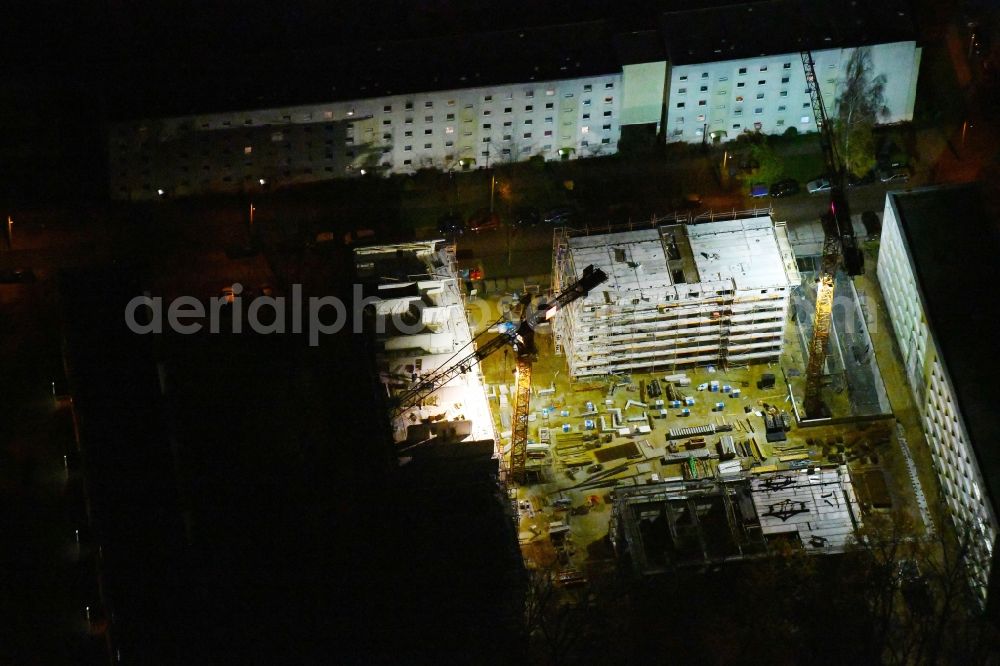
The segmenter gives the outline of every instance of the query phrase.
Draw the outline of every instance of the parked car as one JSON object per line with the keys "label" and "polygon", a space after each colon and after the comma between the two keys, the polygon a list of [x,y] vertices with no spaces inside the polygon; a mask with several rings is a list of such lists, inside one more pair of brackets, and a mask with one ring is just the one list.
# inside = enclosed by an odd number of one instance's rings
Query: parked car
{"label": "parked car", "polygon": [[821,177],[807,183],[806,189],[809,194],[812,194],[829,191],[831,188],[831,183],[827,178]]}
{"label": "parked car", "polygon": [[0,272],[0,283],[32,283],[36,281],[36,276],[31,268],[13,268]]}
{"label": "parked car", "polygon": [[895,168],[893,169],[880,169],[877,174],[879,181],[884,184],[900,182],[899,183],[907,182],[910,176],[908,168]]}
{"label": "parked car", "polygon": [[455,213],[449,213],[439,218],[437,229],[438,233],[445,236],[452,236],[461,235],[465,230],[465,224],[461,216]]}
{"label": "parked car", "polygon": [[797,181],[793,179],[782,179],[771,185],[770,192],[770,196],[773,198],[777,198],[794,195],[798,193],[800,189]]}
{"label": "parked car", "polygon": [[856,176],[852,173],[848,173],[847,178],[847,183],[848,187],[858,187],[868,185],[876,182],[876,175],[874,170],[872,170],[860,177]]}
{"label": "parked car", "polygon": [[469,231],[476,233],[487,230],[496,229],[500,227],[500,220],[497,214],[486,209],[479,209],[470,216],[467,222],[467,227]]}
{"label": "parked car", "polygon": [[548,210],[543,217],[543,221],[547,224],[559,226],[570,224],[576,216],[575,209],[568,207],[558,207]]}
{"label": "parked car", "polygon": [[364,243],[372,243],[376,242],[376,234],[374,230],[370,229],[356,229],[345,234],[343,240],[344,240],[344,244],[349,246]]}
{"label": "parked car", "polygon": [[753,183],[750,188],[750,198],[762,198],[768,196],[769,192],[768,186],[764,183]]}
{"label": "parked car", "polygon": [[515,209],[511,224],[516,227],[533,227],[538,225],[541,218],[539,212],[536,208],[526,207]]}
{"label": "parked car", "polygon": [[703,203],[701,195],[697,193],[690,193],[676,201],[675,208],[682,210],[694,210],[702,207]]}
{"label": "parked car", "polygon": [[977,28],[972,32],[971,39],[972,50],[975,55],[981,57],[990,51],[990,41],[988,36],[983,32],[982,28]]}

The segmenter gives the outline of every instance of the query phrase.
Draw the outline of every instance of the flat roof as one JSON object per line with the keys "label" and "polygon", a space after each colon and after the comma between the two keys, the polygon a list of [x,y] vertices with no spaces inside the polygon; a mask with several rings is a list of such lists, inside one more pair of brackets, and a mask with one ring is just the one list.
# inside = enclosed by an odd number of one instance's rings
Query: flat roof
{"label": "flat roof", "polygon": [[153,68],[147,63],[135,62],[125,77],[124,90],[133,85],[145,90],[143,82],[154,76],[159,85],[147,97],[133,100],[123,94],[120,107],[112,109],[118,119],[144,117],[154,107],[158,116],[234,111],[313,104],[509,84],[523,84],[619,73],[620,69],[607,24],[603,21],[588,22],[457,35],[442,38],[360,43],[328,48],[325,52],[263,53],[242,58],[238,69],[228,60],[204,60],[191,67],[176,66]]}
{"label": "flat roof", "polygon": [[997,259],[1000,255],[1000,208],[997,201],[987,199],[987,188],[976,183],[954,186],[944,186],[888,193],[888,199],[895,211],[910,258],[922,304],[971,442],[995,510],[1000,513],[1000,418],[995,388],[1000,380],[1000,356],[997,345],[998,299],[990,288],[997,280]]}
{"label": "flat roof", "polygon": [[608,279],[600,289],[590,293],[592,298],[597,298],[596,293],[600,291],[609,291],[618,293],[657,289],[673,285],[659,233],[655,228],[645,230],[586,236],[572,237],[569,241],[569,248],[578,271],[591,264],[608,274]]}
{"label": "flat roof", "polygon": [[702,223],[687,226],[686,230],[701,282],[733,279],[737,289],[760,289],[778,286],[787,286],[789,281],[775,234],[773,222],[769,216],[752,218]]}
{"label": "flat roof", "polygon": [[654,62],[665,61],[666,55],[662,34],[660,31],[654,29],[616,34],[613,39],[619,62],[622,66]]}
{"label": "flat roof", "polygon": [[800,52],[804,50],[818,50],[914,40],[915,32],[912,14],[905,0],[881,0],[877,2],[858,2],[854,0],[762,0],[762,1],[669,12],[663,13],[662,24],[668,57],[673,65],[685,65]]}
{"label": "flat roof", "polygon": [[[699,283],[714,283],[732,280],[737,290],[762,289],[789,285],[789,279],[772,220],[768,215],[754,218],[698,223],[684,226],[693,255]],[[570,237],[569,248],[576,269],[592,264],[608,274],[608,280],[598,292],[614,292],[620,297],[629,292],[650,292],[674,285],[659,228],[633,231]],[[589,298],[596,299],[595,291]]]}
{"label": "flat roof", "polygon": [[767,537],[785,533],[797,533],[805,550],[841,550],[851,543],[860,519],[860,508],[846,466],[836,468],[826,468],[815,470],[788,470],[756,478],[751,481],[752,497],[763,533]]}

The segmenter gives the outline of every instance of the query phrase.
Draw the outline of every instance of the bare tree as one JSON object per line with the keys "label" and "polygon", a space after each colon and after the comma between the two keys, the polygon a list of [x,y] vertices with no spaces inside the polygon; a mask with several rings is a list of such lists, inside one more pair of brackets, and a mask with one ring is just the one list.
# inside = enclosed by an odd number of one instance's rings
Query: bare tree
{"label": "bare tree", "polygon": [[885,74],[873,75],[871,47],[863,47],[855,50],[848,60],[845,77],[839,94],[836,99],[836,116],[834,120],[834,130],[838,139],[840,154],[846,168],[857,176],[862,176],[875,165],[873,127],[889,113],[885,101],[886,78]]}
{"label": "bare tree", "polygon": [[909,521],[900,514],[886,517],[870,516],[859,538],[856,553],[859,575],[856,582],[862,586],[879,651],[885,664],[997,663],[998,635],[995,627],[984,617],[969,575],[979,537],[978,531],[965,524],[956,524],[943,515],[936,522],[944,527],[929,538],[915,537]]}

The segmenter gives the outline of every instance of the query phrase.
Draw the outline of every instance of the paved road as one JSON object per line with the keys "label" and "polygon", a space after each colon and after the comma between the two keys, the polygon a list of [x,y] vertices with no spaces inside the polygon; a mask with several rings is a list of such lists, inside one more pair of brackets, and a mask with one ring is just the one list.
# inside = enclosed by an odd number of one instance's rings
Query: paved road
{"label": "paved road", "polygon": [[[462,267],[479,266],[484,269],[487,278],[495,278],[539,275],[550,272],[553,235],[552,227],[541,225],[537,227],[522,229],[502,229],[461,236],[457,241]],[[791,225],[814,223],[829,206],[827,194],[810,195],[803,192],[792,197],[754,201],[742,196],[718,194],[706,198],[713,210],[742,209],[772,205],[774,219],[787,222]],[[884,207],[886,189],[902,189],[908,185],[894,185],[888,188],[878,183],[853,189],[849,193],[850,205],[855,213],[871,210],[881,213]]]}
{"label": "paved road", "polygon": [[[785,221],[790,224],[814,222],[829,207],[829,199],[827,193],[811,195],[803,193],[793,197],[773,200],[774,216],[776,220]],[[895,184],[889,188],[879,184],[875,184],[852,189],[848,193],[848,200],[853,214],[871,210],[881,213],[884,208],[886,191],[890,189],[901,189],[907,186]]]}

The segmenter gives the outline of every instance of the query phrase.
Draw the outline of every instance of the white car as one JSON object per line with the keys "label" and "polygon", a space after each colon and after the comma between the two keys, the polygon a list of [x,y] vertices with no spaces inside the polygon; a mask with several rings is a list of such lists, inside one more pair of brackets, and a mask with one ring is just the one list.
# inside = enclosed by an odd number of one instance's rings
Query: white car
{"label": "white car", "polygon": [[910,176],[909,171],[905,168],[894,168],[896,169],[879,170],[877,173],[880,182],[885,184],[899,182],[907,182]]}
{"label": "white car", "polygon": [[818,179],[808,182],[806,186],[808,194],[812,194],[829,191],[831,187],[830,181],[826,178],[818,178]]}

